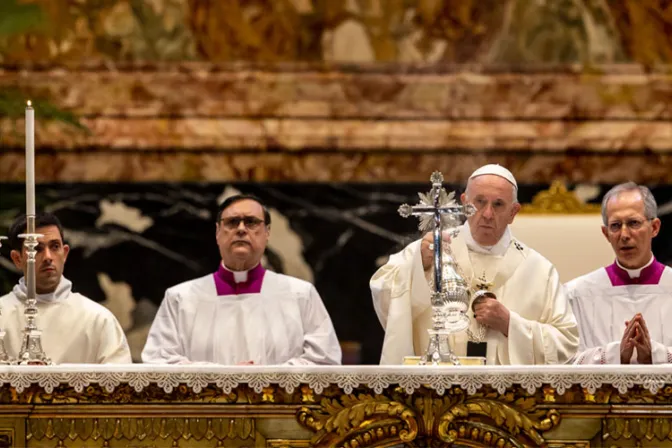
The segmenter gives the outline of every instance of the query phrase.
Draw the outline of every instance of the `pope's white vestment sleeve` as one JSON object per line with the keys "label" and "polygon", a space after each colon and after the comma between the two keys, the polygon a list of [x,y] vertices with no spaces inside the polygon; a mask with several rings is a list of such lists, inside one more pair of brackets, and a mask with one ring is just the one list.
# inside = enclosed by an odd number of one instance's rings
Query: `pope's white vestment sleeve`
{"label": "pope's white vestment sleeve", "polygon": [[[545,305],[539,322],[522,318],[518,313],[510,311],[510,318],[507,342],[498,344],[498,357],[503,364],[560,364],[568,362],[575,355],[579,340],[576,321],[566,298],[565,292],[556,269],[551,266],[548,275],[547,286],[543,298]],[[529,347],[529,349],[521,349],[521,347]]]}
{"label": "pope's white vestment sleeve", "polygon": [[190,363],[189,359],[184,354],[184,350],[180,339],[180,335],[177,328],[177,320],[179,305],[179,297],[168,290],[161,304],[150,329],[146,343],[141,356],[144,363],[167,363],[171,364]]}
{"label": "pope's white vestment sleeve", "polygon": [[310,365],[314,364],[323,365],[337,365],[341,364],[342,356],[340,345],[338,340],[329,315],[315,287],[311,284],[308,298],[302,299],[301,308],[301,315],[304,328],[303,354],[297,357],[292,358],[284,363],[288,365]]}
{"label": "pope's white vestment sleeve", "polygon": [[99,338],[98,363],[104,364],[109,363],[133,363],[129,346],[123,330],[117,319],[112,316],[104,321],[102,327],[97,331],[100,331]]}
{"label": "pope's white vestment sleeve", "polygon": [[401,364],[404,356],[414,356],[413,331],[413,319],[430,306],[430,292],[423,268],[420,253],[421,239],[412,243],[399,253],[391,255],[387,263],[376,271],[370,281],[374,308],[385,331],[381,364]]}

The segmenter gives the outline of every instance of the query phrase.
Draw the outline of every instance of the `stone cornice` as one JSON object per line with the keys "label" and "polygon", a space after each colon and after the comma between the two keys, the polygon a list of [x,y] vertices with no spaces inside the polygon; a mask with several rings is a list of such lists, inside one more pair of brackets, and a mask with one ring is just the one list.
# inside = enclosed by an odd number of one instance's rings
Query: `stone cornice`
{"label": "stone cornice", "polygon": [[[546,158],[552,164],[545,168],[564,181],[617,182],[626,173],[607,172],[593,163],[619,165],[634,157],[647,168],[640,181],[669,182],[670,174],[656,174],[655,167],[666,162],[672,153],[672,67],[647,70],[635,65],[616,65],[585,68],[577,66],[495,67],[380,64],[336,66],[300,64],[265,66],[250,64],[217,65],[208,63],[116,64],[93,63],[79,66],[0,66],[0,88],[19,88],[25,95],[49,98],[61,107],[76,114],[92,133],[86,134],[62,124],[37,120],[38,159],[70,163],[73,156],[86,160],[94,155],[107,160],[126,158],[112,163],[120,168],[140,159],[148,162],[157,158],[191,159],[189,175],[170,174],[148,179],[139,172],[131,180],[285,180],[390,181],[401,159],[416,158],[416,166],[431,165],[438,156],[466,161],[461,175],[484,160],[502,160],[523,172],[531,159]],[[16,161],[23,148],[22,124],[0,119],[0,168],[3,180],[22,180]],[[234,170],[207,169],[194,158],[234,159],[255,169],[242,176]],[[42,171],[38,177],[44,181],[85,180],[111,181],[124,179],[91,166],[85,169],[99,174],[72,178]],[[302,167],[319,164],[335,174],[319,174]],[[524,176],[520,182],[535,182],[543,177],[541,165],[534,175]],[[579,166],[585,173],[577,177],[570,172],[567,165]],[[404,178],[421,181],[427,176],[424,172]],[[360,164],[358,169],[348,172],[348,162]],[[360,165],[374,159],[382,163],[376,166]],[[586,162],[593,164],[590,175],[585,175]],[[268,176],[264,173],[280,171],[286,174]],[[279,170],[272,167],[277,161],[285,167]]]}

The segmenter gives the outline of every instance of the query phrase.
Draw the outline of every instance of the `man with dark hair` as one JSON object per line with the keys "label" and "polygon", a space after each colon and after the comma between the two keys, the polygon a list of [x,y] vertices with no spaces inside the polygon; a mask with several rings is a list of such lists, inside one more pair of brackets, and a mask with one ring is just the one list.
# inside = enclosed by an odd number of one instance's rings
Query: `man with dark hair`
{"label": "man with dark hair", "polygon": [[341,364],[341,351],[331,320],[315,287],[306,281],[265,270],[260,263],[269,239],[271,221],[269,212],[258,198],[248,195],[237,195],[229,198],[222,203],[217,214],[216,237],[222,261],[216,273],[183,283],[168,289],[151,328],[142,356],[143,361],[149,363],[179,363],[206,362],[231,365],[236,364]]}
{"label": "man with dark hair", "polygon": [[573,280],[566,285],[568,296],[578,322],[580,335],[580,347],[575,362],[581,364],[650,364],[672,363],[672,333],[665,328],[672,320],[672,269],[657,261],[652,252],[652,239],[659,234],[661,222],[657,215],[657,205],[654,197],[647,187],[628,182],[616,186],[606,193],[602,202],[603,234],[612,247],[616,258],[614,263]]}
{"label": "man with dark hair", "polygon": [[257,196],[249,194],[240,194],[231,196],[226,199],[219,205],[218,209],[217,218],[218,224],[222,218],[222,214],[224,210],[234,203],[237,202],[248,199],[256,202],[262,207],[263,213],[264,224],[269,228],[271,224],[271,217],[269,212],[267,208],[261,201]]}
{"label": "man with dark hair", "polygon": [[[38,325],[43,335],[42,342],[45,353],[55,364],[74,363],[132,363],[130,352],[122,327],[112,313],[100,304],[72,291],[72,283],[62,275],[70,247],[64,243],[62,224],[54,214],[44,213],[36,215],[36,233],[41,234],[36,248],[35,279],[38,314]],[[24,309],[27,290],[24,276],[10,293],[0,298],[1,309],[0,327],[6,331],[5,346],[10,356],[17,357],[21,348],[25,321]],[[16,267],[22,270],[25,277],[27,270],[27,254],[19,235],[26,232],[27,224],[26,216],[20,216],[12,225],[9,232],[10,256]]]}
{"label": "man with dark hair", "polygon": [[[52,241],[52,247],[47,246],[47,249],[58,247],[57,251],[47,251],[48,268],[40,269],[40,264],[36,262],[36,294],[43,294],[53,292],[61,279],[63,272],[65,261],[69,252],[69,246],[64,243],[64,233],[61,223],[54,214],[43,214],[36,215],[36,230],[48,230],[48,234],[38,231],[36,232],[49,236]],[[16,266],[25,272],[25,257],[21,259],[24,254],[24,241],[19,235],[26,233],[27,223],[26,215],[22,215],[14,221],[9,230],[8,240],[11,251],[10,255]],[[44,245],[41,241],[37,248],[39,258],[44,249]]]}

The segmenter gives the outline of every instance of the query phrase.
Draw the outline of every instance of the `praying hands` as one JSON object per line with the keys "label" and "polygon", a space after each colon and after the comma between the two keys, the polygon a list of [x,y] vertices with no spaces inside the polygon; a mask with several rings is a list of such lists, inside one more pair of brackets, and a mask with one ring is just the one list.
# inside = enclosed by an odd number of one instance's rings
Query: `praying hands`
{"label": "praying hands", "polygon": [[621,364],[629,364],[633,354],[636,350],[637,356],[637,362],[640,364],[652,364],[651,341],[648,329],[642,315],[638,313],[629,321],[624,322],[626,326],[621,343]]}

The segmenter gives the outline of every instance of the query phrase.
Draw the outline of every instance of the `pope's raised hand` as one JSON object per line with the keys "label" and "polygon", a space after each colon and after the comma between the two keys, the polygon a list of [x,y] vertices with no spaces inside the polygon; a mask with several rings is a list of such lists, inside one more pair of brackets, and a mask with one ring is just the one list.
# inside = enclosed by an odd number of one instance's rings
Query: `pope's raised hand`
{"label": "pope's raised hand", "polygon": [[[425,271],[429,270],[433,267],[434,257],[434,236],[433,232],[429,232],[425,234],[421,242],[421,255],[423,267]],[[443,242],[450,244],[451,240],[450,233],[449,231],[442,231],[442,238]]]}

